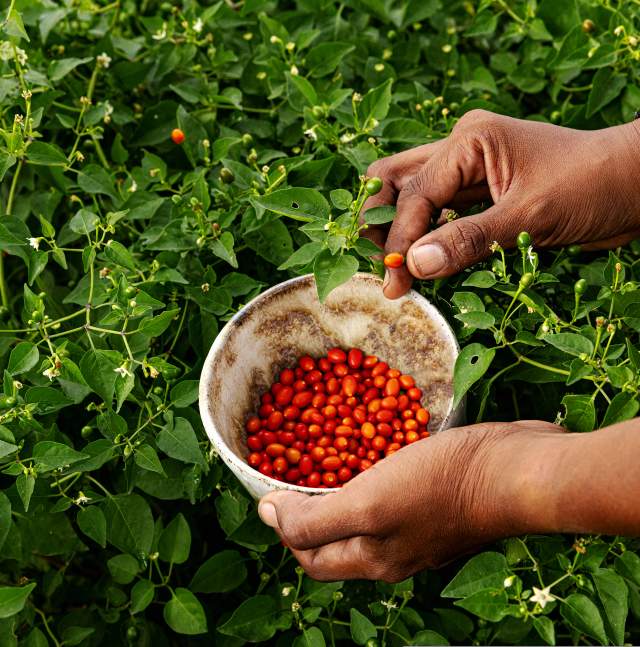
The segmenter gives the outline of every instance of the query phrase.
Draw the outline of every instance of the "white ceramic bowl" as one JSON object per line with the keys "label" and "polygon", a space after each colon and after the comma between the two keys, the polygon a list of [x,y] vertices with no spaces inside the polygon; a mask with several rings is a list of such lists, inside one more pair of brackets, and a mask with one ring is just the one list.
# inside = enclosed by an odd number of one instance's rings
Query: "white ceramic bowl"
{"label": "white ceramic bowl", "polygon": [[229,321],[216,338],[205,361],[200,379],[199,406],[204,428],[219,455],[251,494],[257,498],[275,489],[287,489],[310,493],[324,494],[332,490],[296,486],[277,481],[262,474],[247,464],[244,424],[248,416],[258,409],[260,395],[269,387],[280,370],[293,365],[301,355],[321,356],[331,347],[359,347],[367,354],[376,355],[393,367],[412,375],[424,393],[423,402],[431,414],[429,431],[436,432],[462,423],[462,407],[453,410],[453,368],[459,349],[454,333],[440,312],[426,299],[413,290],[398,300],[388,300],[382,294],[382,280],[370,274],[358,273],[348,282],[332,291],[323,305],[318,301],[313,275],[294,278],[268,289],[245,306]]}

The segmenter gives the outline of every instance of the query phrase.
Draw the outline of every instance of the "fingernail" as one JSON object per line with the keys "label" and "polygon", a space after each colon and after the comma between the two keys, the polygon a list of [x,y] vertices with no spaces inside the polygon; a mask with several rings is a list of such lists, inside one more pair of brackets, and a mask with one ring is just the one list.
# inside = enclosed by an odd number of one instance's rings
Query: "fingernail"
{"label": "fingernail", "polygon": [[385,270],[385,272],[382,289],[385,290],[388,285],[390,280],[390,276],[388,270]]}
{"label": "fingernail", "polygon": [[270,503],[267,502],[259,504],[258,512],[260,517],[265,524],[273,528],[278,528],[278,523],[277,516],[275,506]]}
{"label": "fingernail", "polygon": [[441,273],[447,266],[447,257],[443,248],[437,244],[428,244],[415,248],[412,252],[412,260],[422,276],[426,277]]}

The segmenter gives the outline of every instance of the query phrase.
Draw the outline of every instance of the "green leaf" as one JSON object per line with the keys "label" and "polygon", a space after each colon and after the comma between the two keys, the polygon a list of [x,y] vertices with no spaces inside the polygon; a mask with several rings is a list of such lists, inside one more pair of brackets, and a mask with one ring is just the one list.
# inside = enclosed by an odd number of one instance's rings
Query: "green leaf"
{"label": "green leaf", "polygon": [[317,627],[311,627],[304,630],[302,634],[296,637],[293,643],[293,647],[325,647],[326,643],[321,630]]}
{"label": "green leaf", "polygon": [[121,364],[118,360],[119,354],[112,351],[94,350],[90,350],[85,353],[80,362],[79,367],[86,382],[90,388],[102,398],[105,402],[110,404],[113,399],[116,381],[118,374],[114,371]]}
{"label": "green leaf", "polygon": [[0,550],[3,546],[11,527],[11,513],[12,509],[10,500],[5,493],[0,491]]}
{"label": "green leaf", "polygon": [[107,171],[101,167],[93,164],[84,167],[84,170],[78,173],[77,180],[81,189],[87,193],[96,195],[99,194],[106,195],[117,201],[118,198],[114,188],[114,183],[111,177]]}
{"label": "green leaf", "polygon": [[598,595],[605,612],[604,618],[607,632],[611,641],[615,645],[622,645],[624,641],[625,627],[628,610],[628,590],[623,578],[611,569],[600,568],[592,574]]}
{"label": "green leaf", "polygon": [[323,195],[314,189],[293,187],[278,190],[263,196],[253,198],[253,202],[264,209],[301,221],[308,222],[319,219],[324,220],[328,219],[330,214],[330,207]]}
{"label": "green leaf", "polygon": [[605,427],[634,418],[638,412],[640,405],[633,394],[625,392],[620,392],[614,396],[607,408],[605,415],[600,426]]}
{"label": "green leaf", "polygon": [[496,284],[496,279],[493,272],[486,270],[482,270],[471,273],[462,284],[465,287],[489,288]]}
{"label": "green leaf", "polygon": [[116,582],[120,584],[128,584],[133,581],[140,569],[137,559],[128,554],[122,554],[113,557],[107,561],[107,566],[111,575]]}
{"label": "green leaf", "polygon": [[504,579],[509,575],[508,565],[504,555],[496,552],[485,552],[471,558],[445,588],[440,595],[446,598],[460,598],[469,596],[480,591],[491,589],[503,590]]}
{"label": "green leaf", "polygon": [[224,231],[218,238],[213,240],[211,244],[211,250],[213,254],[230,264],[234,268],[238,268],[238,263],[234,249],[235,240],[232,233],[228,231]]}
{"label": "green leaf", "polygon": [[140,580],[131,588],[131,605],[130,610],[132,614],[141,613],[150,605],[154,598],[155,592],[155,588],[149,580]]}
{"label": "green leaf", "polygon": [[285,615],[291,615],[280,610],[273,597],[265,595],[257,595],[246,600],[234,611],[232,615],[225,623],[218,627],[218,631],[223,634],[236,637],[249,642],[258,642],[270,640],[275,634],[277,630],[287,628],[290,621]]}
{"label": "green leaf", "polygon": [[58,469],[65,469],[72,464],[84,459],[89,458],[88,454],[82,453],[75,450],[67,445],[53,441],[40,441],[34,447],[32,453],[35,465],[40,473]]}
{"label": "green leaf", "polygon": [[36,165],[53,166],[59,166],[63,167],[67,166],[68,162],[67,158],[59,148],[53,145],[40,142],[34,142],[27,148],[27,158],[30,164]]}
{"label": "green leaf", "polygon": [[18,446],[12,443],[9,443],[3,440],[0,440],[0,458],[3,458],[19,450]]}
{"label": "green leaf", "polygon": [[135,449],[134,458],[137,465],[143,469],[164,475],[165,473],[156,451],[151,445],[144,443]]}
{"label": "green leaf", "polygon": [[351,43],[341,42],[324,42],[310,49],[306,57],[306,64],[313,77],[321,77],[332,73],[344,58],[355,49],[355,45]]}
{"label": "green leaf", "polygon": [[127,552],[137,557],[141,553],[146,556],[150,551],[153,538],[154,528],[153,517],[149,506],[143,497],[137,494],[122,494],[107,498],[104,512],[107,523],[107,537],[109,542],[123,552]]}
{"label": "green leaf", "polygon": [[207,622],[205,614],[201,604],[194,594],[186,588],[179,587],[173,591],[171,599],[164,607],[163,612],[163,616],[167,625],[177,633],[185,635],[195,635],[207,632]]}
{"label": "green leaf", "polygon": [[112,239],[107,244],[104,249],[104,254],[107,259],[115,264],[133,271],[137,270],[135,261],[132,255],[126,247],[119,242]]}
{"label": "green leaf", "polygon": [[183,380],[171,388],[170,398],[173,405],[178,408],[184,408],[189,406],[198,400],[199,382],[198,380]]}
{"label": "green leaf", "polygon": [[555,628],[553,621],[549,618],[545,616],[533,616],[533,625],[540,638],[550,645],[556,645]]}
{"label": "green leaf", "polygon": [[574,432],[588,432],[594,430],[596,423],[596,417],[595,406],[592,397],[588,395],[565,395],[561,403],[565,408],[564,426]]}
{"label": "green leaf", "polygon": [[173,321],[178,314],[180,310],[172,310],[163,312],[155,317],[143,319],[137,331],[149,337],[158,337],[170,327]]}
{"label": "green leaf", "polygon": [[207,593],[222,593],[230,591],[241,585],[247,578],[246,558],[237,551],[233,550],[224,550],[211,557],[198,568],[189,586],[194,592]]}
{"label": "green leaf", "polygon": [[160,537],[158,545],[159,555],[160,559],[171,563],[180,564],[186,562],[189,556],[191,541],[191,533],[189,525],[183,515],[180,512],[169,524],[163,531]]}
{"label": "green leaf", "polygon": [[8,618],[17,614],[23,609],[27,599],[31,592],[36,587],[36,583],[32,583],[22,587],[0,586],[0,619]]}
{"label": "green leaf", "polygon": [[358,107],[358,113],[362,127],[370,127],[371,121],[375,119],[379,122],[386,117],[390,107],[391,101],[391,95],[392,79],[389,79],[377,87],[369,91],[363,98]]}
{"label": "green leaf", "polygon": [[35,478],[30,474],[21,473],[16,479],[16,488],[24,507],[25,512],[28,511],[31,498],[35,485]]}
{"label": "green leaf", "polygon": [[454,371],[454,408],[458,405],[470,387],[480,379],[485,374],[492,362],[495,355],[495,349],[489,349],[479,343],[473,343],[463,348],[456,360]]}
{"label": "green leaf", "polygon": [[26,372],[30,370],[37,364],[39,357],[39,352],[37,346],[30,342],[24,341],[17,344],[11,353],[7,369],[12,376],[18,375]]}
{"label": "green leaf", "polygon": [[505,590],[480,590],[466,597],[462,600],[455,601],[455,605],[465,609],[481,618],[493,622],[497,622],[504,618],[508,612],[508,598]]}
{"label": "green leaf", "polygon": [[104,548],[106,546],[107,534],[107,525],[105,516],[102,510],[97,505],[93,505],[79,510],[76,518],[77,524],[82,532]]}
{"label": "green leaf", "polygon": [[343,189],[335,189],[330,192],[330,199],[332,204],[337,208],[341,210],[347,210],[350,206],[353,201],[353,196],[351,192],[347,190]]}
{"label": "green leaf", "polygon": [[95,231],[100,221],[100,217],[94,213],[84,208],[78,211],[71,219],[69,223],[69,228],[76,233],[88,236]]}
{"label": "green leaf", "polygon": [[597,607],[589,598],[582,594],[578,593],[572,593],[560,604],[560,613],[567,623],[580,632],[594,638],[601,644],[607,644],[607,639],[602,618]]}
{"label": "green leaf", "polygon": [[159,432],[156,441],[159,449],[172,458],[188,463],[198,464],[206,469],[207,464],[201,451],[193,428],[187,419],[178,417],[173,424],[169,423]]}
{"label": "green leaf", "polygon": [[200,159],[205,156],[205,150],[202,143],[207,137],[207,133],[204,127],[200,121],[192,115],[191,116],[181,104],[177,109],[176,116],[178,127],[182,129],[185,135],[185,140],[182,145],[182,149],[185,153],[191,164],[195,167]]}
{"label": "green leaf", "polygon": [[22,18],[20,12],[11,4],[11,9],[3,25],[3,30],[7,35],[15,37],[19,39],[23,39],[29,42],[30,40],[25,30]]}
{"label": "green leaf", "polygon": [[451,643],[446,638],[437,632],[432,630],[422,630],[415,635],[412,642],[415,645],[420,645],[421,647],[434,646],[447,646]]}
{"label": "green leaf", "polygon": [[621,555],[615,558],[615,568],[618,573],[628,580],[634,583],[635,585],[640,586],[640,556],[633,552],[629,551],[626,551]]}
{"label": "green leaf", "polygon": [[318,103],[318,97],[315,89],[311,83],[305,78],[301,76],[286,73],[287,82],[288,86],[289,100],[292,106],[295,110],[302,111],[305,105],[314,106]]}
{"label": "green leaf", "polygon": [[568,354],[579,356],[583,354],[590,356],[593,352],[593,343],[587,338],[581,335],[573,333],[557,333],[550,335],[545,335],[543,339],[556,348]]}
{"label": "green leaf", "polygon": [[49,64],[48,75],[50,80],[54,82],[61,80],[63,78],[77,67],[93,60],[93,57],[89,57],[85,58],[66,58],[53,61]]}
{"label": "green leaf", "polygon": [[350,614],[350,630],[351,636],[354,642],[359,645],[363,645],[370,639],[377,637],[377,631],[375,625],[365,616],[356,609],[351,607]]}
{"label": "green leaf", "polygon": [[17,158],[12,154],[5,150],[0,149],[0,182],[3,180],[6,173],[17,162]]}
{"label": "green leaf", "polygon": [[322,250],[325,245],[321,242],[309,242],[298,249],[283,263],[278,268],[280,271],[292,267],[310,264]]}
{"label": "green leaf", "polygon": [[330,292],[337,287],[346,282],[358,271],[359,265],[358,261],[355,257],[345,254],[334,257],[328,249],[317,256],[314,265],[314,273],[318,297],[321,303],[325,301]]}
{"label": "green leaf", "polygon": [[364,212],[364,219],[367,224],[372,225],[376,225],[385,224],[393,221],[396,215],[396,206],[381,206],[379,207],[374,207],[369,209]]}
{"label": "green leaf", "polygon": [[616,98],[620,94],[627,84],[627,79],[626,75],[614,72],[612,68],[608,67],[603,67],[598,70],[593,77],[592,86],[587,103],[586,117],[589,118]]}
{"label": "green leaf", "polygon": [[455,318],[459,320],[467,327],[478,329],[490,329],[495,323],[495,318],[492,314],[485,312],[469,312],[455,315]]}

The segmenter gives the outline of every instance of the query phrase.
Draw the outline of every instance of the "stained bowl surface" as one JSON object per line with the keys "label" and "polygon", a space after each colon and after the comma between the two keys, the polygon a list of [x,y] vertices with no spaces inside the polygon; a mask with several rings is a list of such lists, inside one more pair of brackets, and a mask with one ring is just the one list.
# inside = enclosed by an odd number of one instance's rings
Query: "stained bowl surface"
{"label": "stained bowl surface", "polygon": [[431,412],[430,431],[437,432],[462,423],[463,407],[453,408],[453,369],[459,349],[454,333],[440,312],[426,299],[413,290],[398,300],[388,300],[383,296],[380,279],[372,274],[358,273],[351,280],[332,291],[323,305],[318,301],[313,275],[297,277],[268,289],[242,308],[226,325],[216,338],[205,361],[200,379],[199,396],[200,414],[207,434],[219,455],[253,496],[258,498],[275,489],[287,489],[310,493],[324,494],[332,490],[294,486],[265,476],[247,464],[244,425],[246,418],[258,408],[260,395],[267,390],[280,370],[295,363],[301,355],[321,356],[331,347],[360,348],[367,354],[376,355],[393,367],[413,376],[424,393],[423,403]]}

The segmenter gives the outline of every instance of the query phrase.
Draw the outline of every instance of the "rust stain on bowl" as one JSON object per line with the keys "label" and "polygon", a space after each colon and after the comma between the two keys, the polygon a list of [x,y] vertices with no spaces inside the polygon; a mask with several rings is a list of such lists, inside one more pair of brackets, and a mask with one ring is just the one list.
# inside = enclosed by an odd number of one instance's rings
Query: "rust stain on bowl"
{"label": "rust stain on bowl", "polygon": [[380,278],[367,274],[358,274],[347,283],[334,290],[323,305],[318,302],[313,276],[299,277],[274,287],[256,298],[227,324],[214,343],[203,370],[201,386],[201,410],[207,432],[223,458],[254,495],[259,489],[247,482],[248,475],[269,489],[279,484],[247,466],[244,424],[246,418],[258,408],[260,394],[266,390],[280,370],[293,364],[303,353],[318,357],[334,346],[361,348],[365,353],[376,355],[392,366],[412,375],[424,393],[423,402],[431,412],[430,430],[437,431],[456,422],[456,412],[451,411],[453,368],[458,349],[453,333],[437,310],[416,293],[391,302],[382,295]]}

